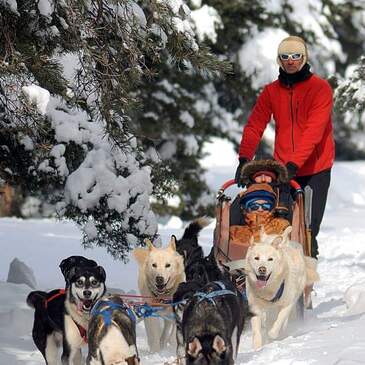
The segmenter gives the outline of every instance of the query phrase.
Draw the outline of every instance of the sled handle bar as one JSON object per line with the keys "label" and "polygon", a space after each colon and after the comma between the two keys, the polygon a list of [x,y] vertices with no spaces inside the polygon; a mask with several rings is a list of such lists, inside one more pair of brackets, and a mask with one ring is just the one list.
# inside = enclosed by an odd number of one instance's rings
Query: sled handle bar
{"label": "sled handle bar", "polygon": [[[231,179],[227,181],[226,181],[221,187],[218,192],[218,196],[221,196],[225,190],[231,186],[236,184],[235,179]],[[302,189],[299,183],[292,179],[289,183],[290,183],[290,186],[297,192],[295,193],[302,192]]]}

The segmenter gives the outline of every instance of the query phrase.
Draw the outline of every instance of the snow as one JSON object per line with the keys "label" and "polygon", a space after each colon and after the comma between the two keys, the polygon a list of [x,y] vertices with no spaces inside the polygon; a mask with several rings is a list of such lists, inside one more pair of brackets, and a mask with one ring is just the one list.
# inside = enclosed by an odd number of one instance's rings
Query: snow
{"label": "snow", "polygon": [[180,113],[180,120],[190,128],[193,128],[195,123],[194,120],[194,119],[191,114],[188,111],[184,111]]}
{"label": "snow", "polygon": [[18,11],[17,10],[17,4],[16,0],[0,0],[0,4],[1,2],[4,6],[9,8],[9,10],[18,15],[19,15]]}
{"label": "snow", "polygon": [[268,28],[262,31],[254,30],[253,35],[243,46],[238,54],[240,67],[246,72],[246,74],[252,78],[252,84],[253,88],[257,89],[262,87],[266,84],[271,82],[278,76],[278,66],[276,61],[277,55],[277,47],[282,39],[288,36],[288,33],[280,29]]}
{"label": "snow", "polygon": [[207,39],[211,41],[212,43],[216,43],[217,37],[216,29],[220,29],[223,28],[223,23],[219,14],[215,8],[207,5],[203,5],[200,9],[195,10],[191,12],[191,18],[194,24],[198,39],[202,42]]}
{"label": "snow", "polygon": [[23,92],[31,104],[35,104],[35,105],[41,114],[43,115],[46,113],[46,109],[50,99],[50,95],[49,91],[37,85],[33,84],[28,86],[23,86],[22,89]]}
{"label": "snow", "polygon": [[[365,356],[365,342],[363,331],[365,324],[365,228],[363,223],[365,194],[365,161],[351,162],[337,162],[334,166],[328,204],[319,239],[320,250],[319,269],[321,280],[315,287],[314,310],[305,312],[305,321],[299,325],[293,324],[286,337],[267,344],[258,352],[252,351],[250,327],[246,329],[241,341],[237,364],[260,365],[306,365],[310,364],[333,365],[363,364]],[[3,249],[0,258],[0,363],[11,365],[37,365],[44,364],[41,355],[35,348],[31,339],[32,311],[25,305],[25,299],[30,290],[26,285],[5,283],[7,266],[16,256],[33,269],[40,290],[63,287],[63,279],[58,266],[61,260],[70,255],[82,255],[94,259],[107,270],[107,285],[111,288],[120,288],[127,291],[137,288],[137,268],[133,258],[126,266],[112,259],[102,248],[84,249],[80,246],[81,232],[73,223],[50,220],[3,218],[0,222],[0,241]],[[217,139],[205,147],[215,153],[203,162],[207,168],[207,181],[216,190],[225,181],[232,177],[236,165],[235,154],[230,145]],[[143,323],[137,327],[137,338],[142,364],[159,365],[174,359],[174,349],[170,347],[159,354],[148,353]],[[168,242],[171,234],[181,236],[185,224],[178,218],[173,216],[165,225],[159,225],[160,239],[165,246]],[[200,235],[200,240],[206,252],[211,248],[214,220]],[[231,195],[235,194],[233,188],[227,191]],[[87,227],[92,235],[92,223]]]}
{"label": "snow", "polygon": [[40,0],[38,3],[38,7],[40,14],[46,17],[50,17],[52,14],[54,10],[52,4],[54,2],[52,2],[48,0]]}

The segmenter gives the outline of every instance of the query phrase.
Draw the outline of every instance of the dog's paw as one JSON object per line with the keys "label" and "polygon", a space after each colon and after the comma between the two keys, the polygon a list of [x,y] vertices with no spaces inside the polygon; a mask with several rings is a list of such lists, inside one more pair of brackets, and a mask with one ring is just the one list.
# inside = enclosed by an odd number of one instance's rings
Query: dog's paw
{"label": "dog's paw", "polygon": [[179,365],[186,365],[186,363],[185,356],[183,357],[178,357],[176,361],[176,364]]}
{"label": "dog's paw", "polygon": [[277,339],[279,335],[279,331],[275,328],[274,327],[272,328],[268,331],[268,336],[272,339]]}
{"label": "dog's paw", "polygon": [[262,342],[262,337],[260,336],[254,336],[253,339],[253,347],[255,351],[257,351],[262,348],[263,343]]}

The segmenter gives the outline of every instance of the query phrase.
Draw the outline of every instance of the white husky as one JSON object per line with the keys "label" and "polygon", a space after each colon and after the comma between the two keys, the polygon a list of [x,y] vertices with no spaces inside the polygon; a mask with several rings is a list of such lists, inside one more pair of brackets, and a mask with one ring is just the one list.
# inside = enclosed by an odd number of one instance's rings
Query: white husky
{"label": "white husky", "polygon": [[277,317],[274,322],[272,327],[268,332],[268,336],[273,339],[277,338],[282,328],[286,327],[291,311],[294,309],[299,298],[303,293],[305,286],[310,285],[319,280],[319,276],[316,270],[316,260],[312,258],[304,256],[302,247],[299,243],[289,240],[289,235],[291,231],[292,227],[288,227],[282,235],[267,235],[262,232],[260,242],[256,243],[251,242],[246,258],[246,265],[245,270],[247,274],[246,282],[248,301],[250,310],[254,315],[251,320],[253,336],[253,345],[254,349],[259,349],[263,344],[262,327],[265,321],[267,312],[275,308],[279,310]]}
{"label": "white husky", "polygon": [[[176,240],[173,235],[167,248],[157,248],[150,244],[147,249],[139,248],[134,249],[133,254],[138,263],[139,269],[138,285],[141,295],[151,297],[157,299],[169,297],[171,298],[177,289],[178,285],[185,280],[184,263],[183,257],[176,252]],[[175,322],[168,319],[164,319],[164,326],[161,334],[159,318],[146,318],[145,323],[147,338],[149,347],[152,352],[157,352],[166,346],[168,339],[176,337],[173,332],[176,328]]]}

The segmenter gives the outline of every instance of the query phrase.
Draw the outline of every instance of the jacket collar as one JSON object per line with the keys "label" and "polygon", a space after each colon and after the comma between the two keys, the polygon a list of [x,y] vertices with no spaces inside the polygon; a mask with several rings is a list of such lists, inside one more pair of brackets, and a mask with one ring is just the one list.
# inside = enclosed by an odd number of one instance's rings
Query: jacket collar
{"label": "jacket collar", "polygon": [[279,76],[278,78],[281,84],[287,87],[291,87],[296,83],[309,79],[313,74],[310,70],[310,66],[307,62],[302,68],[301,70],[293,74],[289,74],[280,67],[279,72]]}

